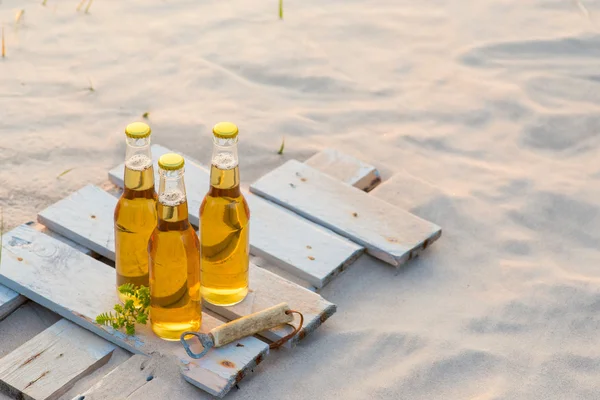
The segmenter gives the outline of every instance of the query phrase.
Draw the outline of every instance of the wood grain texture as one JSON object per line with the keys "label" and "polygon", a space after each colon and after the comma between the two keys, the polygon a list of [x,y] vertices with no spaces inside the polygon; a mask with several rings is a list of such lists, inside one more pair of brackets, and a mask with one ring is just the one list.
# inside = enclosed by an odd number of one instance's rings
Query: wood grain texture
{"label": "wood grain texture", "polygon": [[268,308],[257,313],[245,316],[215,328],[210,332],[214,339],[214,344],[216,348],[227,344],[244,337],[253,335],[257,333],[271,328],[275,326],[292,322],[295,318],[290,314],[285,313],[291,309],[284,303]]}
{"label": "wood grain texture", "polygon": [[[250,292],[245,300],[233,306],[223,307],[205,303],[206,307],[212,311],[230,320],[258,312],[283,302],[287,303],[291,309],[301,312],[304,317],[304,326],[290,341],[286,342],[285,347],[293,347],[301,340],[313,332],[323,323],[336,312],[337,308],[335,304],[331,303],[316,293],[251,264],[250,269]],[[294,328],[287,324],[278,328],[262,331],[260,335],[271,341],[276,341],[292,332]],[[292,325],[297,326],[299,320],[295,319]]]}
{"label": "wood grain texture", "polygon": [[161,357],[153,357],[136,354],[131,357],[106,375],[94,385],[84,392],[73,397],[73,400],[78,400],[83,397],[86,400],[108,400],[129,399],[132,394],[156,378],[156,373]]}
{"label": "wood grain texture", "polygon": [[[2,285],[0,285],[0,321],[2,320],[27,301],[26,297],[22,296]],[[45,233],[83,252],[92,256],[94,255],[92,251],[79,245],[56,233],[48,230],[45,226],[32,222],[28,223],[32,228]]]}
{"label": "wood grain texture", "polygon": [[[113,226],[114,212],[117,203],[117,199],[94,185],[87,185],[82,188],[38,213],[38,221],[56,233],[70,238],[76,243],[111,260],[115,260],[114,230]],[[65,229],[65,225],[69,226],[69,229]]]}
{"label": "wood grain texture", "polygon": [[434,224],[389,204],[364,192],[345,184],[317,170],[295,160],[291,160],[278,168],[263,176],[250,187],[251,191],[283,206],[316,223],[320,224],[364,246],[369,254],[397,267],[416,256],[418,252],[427,247],[441,236],[441,228]]}
{"label": "wood grain texture", "polygon": [[79,378],[89,374],[107,362],[115,348],[112,344],[88,331],[64,319],[57,322],[0,360],[0,387],[7,393],[16,398],[43,400],[55,400],[70,389]]}
{"label": "wood grain texture", "polygon": [[68,245],[81,252],[94,258],[98,258],[100,256],[90,249],[79,244],[63,236],[58,233],[51,230],[44,225],[32,221],[27,223],[26,225],[30,226],[34,229],[45,234],[50,236]]}
{"label": "wood grain texture", "polygon": [[[362,247],[330,231],[308,221],[259,197],[246,192],[245,194],[251,214],[250,233],[250,252],[305,280],[316,287],[321,288],[354,262],[365,251]],[[189,209],[190,222],[196,227],[199,222],[199,207],[209,187],[209,173],[207,169],[185,155],[186,160],[185,173],[185,180]],[[109,171],[109,179],[117,186],[123,187],[123,168],[122,164]],[[172,151],[157,145],[152,145],[152,152],[155,163],[161,155]],[[158,168],[155,164],[155,178],[158,186]]]}
{"label": "wood grain texture", "polygon": [[[20,293],[71,321],[93,332],[107,340],[131,352],[146,355],[156,352],[162,354],[174,354],[178,357],[183,375],[187,381],[214,395],[223,396],[268,353],[268,345],[253,337],[243,338],[239,342],[243,347],[234,343],[208,352],[201,360],[189,358],[180,343],[163,341],[151,332],[149,325],[136,325],[136,336],[129,336],[110,327],[98,325],[94,320],[97,315],[111,310],[118,301],[115,289],[115,270],[59,241],[22,224],[3,236],[3,256],[0,268],[0,283]],[[201,331],[207,332],[223,322],[204,313]]]}
{"label": "wood grain texture", "polygon": [[87,400],[159,400],[172,399],[176,400],[199,399],[208,398],[186,382],[179,371],[176,359],[172,356],[154,354],[150,356],[134,355],[108,374],[100,381],[84,392],[73,397],[72,400],[79,400],[83,397]]}
{"label": "wood grain texture", "polygon": [[381,179],[379,171],[375,167],[360,160],[354,157],[331,148],[326,148],[305,161],[305,164],[343,182],[366,192],[368,192],[381,183]]}
{"label": "wood grain texture", "polygon": [[[117,199],[94,186],[88,185],[70,197],[69,201],[60,201],[40,213],[40,220],[46,223],[59,233],[76,241],[81,240],[83,244],[99,254],[105,254],[109,259],[114,260],[114,236],[112,232],[113,227],[111,207],[116,205]],[[313,331],[330,316],[336,311],[335,306],[325,300],[319,295],[276,275],[250,263],[250,295],[241,303],[231,307],[223,307],[215,306],[205,302],[203,306],[230,320],[245,316],[265,309],[286,301],[291,308],[302,312],[305,317],[305,326],[295,338],[285,345],[292,346],[301,338]],[[270,340],[275,341],[289,334],[293,329],[289,326],[283,326],[279,328],[261,332],[260,335]],[[95,213],[95,218],[89,218],[88,205],[80,205],[81,202],[90,202],[100,205]]]}

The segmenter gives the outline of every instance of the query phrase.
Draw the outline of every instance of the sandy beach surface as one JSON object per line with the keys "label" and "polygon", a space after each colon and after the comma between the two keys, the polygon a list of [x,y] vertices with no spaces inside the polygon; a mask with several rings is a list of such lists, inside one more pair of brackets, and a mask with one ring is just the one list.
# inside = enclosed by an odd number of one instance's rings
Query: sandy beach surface
{"label": "sandy beach surface", "polygon": [[[275,351],[228,399],[468,399],[473,400],[600,399],[600,34],[600,1],[596,0],[434,0],[430,1],[380,0],[284,0],[284,21],[279,20],[277,0],[198,0],[94,1],[87,12],[76,10],[78,0],[0,0],[0,21],[5,31],[6,57],[0,60],[0,201],[6,230],[34,218],[37,212],[88,183],[103,183],[109,169],[124,160],[124,126],[148,113],[154,142],[207,161],[210,151],[210,127],[221,119],[239,124],[242,180],[247,184],[289,159],[305,160],[324,147],[333,147],[378,166],[387,182],[373,194],[442,226],[444,235],[427,252],[398,271],[366,256],[320,292],[338,306],[338,312],[316,333],[292,351]],[[14,323],[17,314],[0,323],[0,357],[56,320],[30,305],[16,312],[28,317],[24,326]],[[208,398],[203,392],[186,388],[189,398]],[[285,137],[284,155],[276,154]]]}

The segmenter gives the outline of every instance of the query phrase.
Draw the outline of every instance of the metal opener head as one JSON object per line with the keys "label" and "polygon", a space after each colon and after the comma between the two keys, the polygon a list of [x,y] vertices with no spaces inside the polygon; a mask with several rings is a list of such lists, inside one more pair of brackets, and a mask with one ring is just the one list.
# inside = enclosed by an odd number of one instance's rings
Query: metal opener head
{"label": "metal opener head", "polygon": [[[186,331],[181,334],[180,339],[186,352],[191,358],[198,359],[204,356],[210,349],[214,347],[214,339],[211,333],[202,333],[198,332]],[[204,349],[199,353],[192,352],[190,345],[185,338],[190,335],[196,336],[200,342]]]}

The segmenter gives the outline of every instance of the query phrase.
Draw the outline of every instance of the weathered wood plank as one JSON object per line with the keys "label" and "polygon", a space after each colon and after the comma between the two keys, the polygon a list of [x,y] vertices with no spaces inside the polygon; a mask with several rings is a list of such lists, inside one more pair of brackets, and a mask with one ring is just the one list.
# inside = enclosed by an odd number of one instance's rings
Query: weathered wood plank
{"label": "weathered wood plank", "polygon": [[0,321],[2,320],[11,313],[28,300],[23,296],[0,284]]}
{"label": "weathered wood plank", "polygon": [[98,254],[92,251],[92,250],[64,237],[58,233],[51,230],[47,227],[39,223],[38,223],[32,221],[25,224],[29,226],[38,231],[48,235],[66,244],[81,252],[94,258],[98,258],[99,256]]}
{"label": "weathered wood plank", "polygon": [[346,237],[364,246],[370,254],[397,267],[413,257],[419,252],[441,236],[441,228],[433,224],[357,189],[345,184],[317,170],[295,160],[291,160],[267,174],[251,185],[250,190]]}
{"label": "weathered wood plank", "polygon": [[112,344],[88,331],[64,319],[57,322],[0,360],[0,387],[6,393],[16,398],[43,400],[51,400],[56,399],[69,390],[79,378],[89,374],[107,362],[115,348]]}
{"label": "weathered wood plank", "polygon": [[150,382],[155,378],[159,357],[152,357],[136,354],[131,357],[106,375],[94,385],[84,392],[75,396],[72,400],[78,400],[82,398],[86,400],[103,400],[128,399],[131,394]]}
{"label": "weathered wood plank", "polygon": [[[321,288],[354,262],[365,251],[362,247],[346,239],[281,208],[250,193],[245,194],[251,213],[250,234],[250,252],[305,280],[316,287]],[[209,171],[189,157],[185,156],[186,160],[185,182],[189,208],[189,217],[192,224],[198,227],[199,219],[199,207],[209,187]],[[109,171],[109,179],[118,186],[123,187],[123,164]],[[153,158],[156,164],[159,157],[171,150],[153,144],[152,149]],[[155,164],[155,176],[158,185],[158,168]]]}
{"label": "weathered wood plank", "polygon": [[[268,345],[252,336],[218,349],[213,349],[199,360],[189,358],[180,343],[163,341],[152,333],[149,326],[136,326],[136,336],[128,336],[107,326],[98,325],[95,321],[96,315],[110,310],[118,301],[115,289],[115,270],[59,241],[26,226],[20,226],[4,234],[2,264],[0,268],[0,283],[42,305],[111,342],[131,352],[148,355],[153,352],[176,355],[180,362],[183,375],[189,382],[214,395],[223,396],[268,353]],[[223,322],[204,313],[201,331],[207,332]],[[244,346],[237,347],[237,342]]]}
{"label": "weathered wood plank", "polygon": [[305,161],[305,164],[341,181],[364,191],[368,192],[377,186],[381,181],[380,173],[375,167],[360,160],[354,157],[331,148],[326,148]]}
{"label": "weathered wood plank", "polygon": [[[301,340],[313,332],[324,322],[336,312],[337,307],[316,293],[282,278],[277,275],[251,264],[249,277],[251,292],[243,302],[229,307],[220,307],[205,303],[207,308],[224,317],[231,320],[263,310],[283,302],[287,302],[291,309],[299,311],[304,315],[304,325],[295,337],[286,343],[286,347],[293,347]],[[260,335],[271,341],[275,341],[291,333],[292,329],[288,324],[286,326],[261,332]],[[299,321],[296,317],[294,325]]]}
{"label": "weathered wood plank", "polygon": [[[0,321],[3,319],[27,301],[27,298],[9,289],[2,285],[0,285]],[[43,232],[85,253],[93,256],[93,252],[90,250],[73,242],[58,234],[48,230],[47,228],[42,225],[32,222],[27,224],[39,231]]]}
{"label": "weathered wood plank", "polygon": [[203,398],[196,388],[186,383],[179,372],[173,358],[162,355],[154,355],[150,356],[134,355],[105,376],[93,386],[86,391],[73,397],[72,400],[79,400],[83,398],[87,400],[153,400],[176,399],[190,399]]}
{"label": "weathered wood plank", "polygon": [[[61,234],[75,240],[114,261],[114,243],[112,210],[116,204],[117,199],[96,187],[90,185],[81,189],[74,195],[51,206],[39,214],[40,220]],[[204,306],[229,319],[235,319],[265,309],[286,301],[291,308],[303,312],[305,319],[305,326],[300,332],[288,345],[292,346],[299,340],[315,329],[336,311],[335,305],[325,300],[319,295],[250,263],[250,288],[251,292],[246,300],[236,306],[221,308],[205,302]],[[260,333],[269,340],[278,340],[293,330],[289,325]],[[95,218],[90,218],[88,203],[98,204]]]}
{"label": "weathered wood plank", "polygon": [[[115,260],[114,233],[113,224],[114,210],[117,203],[117,199],[94,185],[86,185],[84,187],[38,213],[38,221],[54,232],[70,238],[76,243],[111,260]],[[65,229],[65,225],[69,225],[69,229]]]}

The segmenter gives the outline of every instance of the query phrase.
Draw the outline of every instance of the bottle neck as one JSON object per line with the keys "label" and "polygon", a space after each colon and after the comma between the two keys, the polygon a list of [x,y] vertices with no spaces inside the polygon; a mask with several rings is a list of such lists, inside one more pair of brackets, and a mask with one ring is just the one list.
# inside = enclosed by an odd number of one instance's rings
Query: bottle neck
{"label": "bottle neck", "polygon": [[177,170],[167,170],[159,169],[160,179],[159,183],[158,206],[158,216],[159,220],[167,222],[179,222],[188,220],[188,210],[185,187],[184,180],[184,168]]}
{"label": "bottle neck", "polygon": [[124,185],[126,190],[139,191],[154,191],[154,177],[150,147],[150,137],[137,139],[126,137],[126,144],[125,168],[124,177]]}
{"label": "bottle neck", "polygon": [[217,137],[213,137],[213,149],[211,161],[211,173],[210,179],[212,188],[221,189],[234,189],[238,187],[240,179],[239,175],[238,158],[237,137],[232,139],[222,139]]}
{"label": "bottle neck", "polygon": [[144,138],[134,138],[126,137],[126,154],[125,158],[126,162],[136,155],[139,155],[151,159],[151,148],[150,150],[151,143],[151,139],[149,135],[148,137]]}

